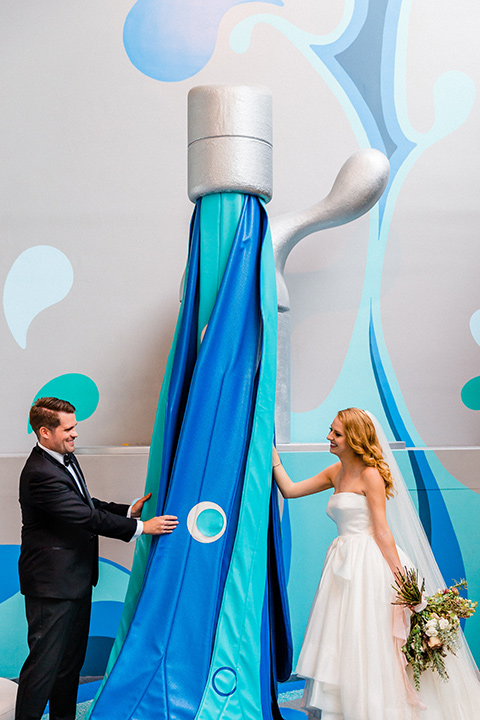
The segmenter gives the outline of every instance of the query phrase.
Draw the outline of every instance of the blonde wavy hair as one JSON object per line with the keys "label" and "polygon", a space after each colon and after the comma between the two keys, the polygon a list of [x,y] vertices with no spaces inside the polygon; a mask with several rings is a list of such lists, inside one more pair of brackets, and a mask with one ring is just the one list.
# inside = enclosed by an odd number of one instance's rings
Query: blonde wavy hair
{"label": "blonde wavy hair", "polygon": [[347,442],[356,454],[360,456],[367,466],[376,468],[384,481],[386,498],[391,498],[394,494],[394,485],[390,470],[388,465],[383,458],[380,444],[372,421],[366,412],[358,408],[347,408],[338,412],[337,415],[343,426]]}

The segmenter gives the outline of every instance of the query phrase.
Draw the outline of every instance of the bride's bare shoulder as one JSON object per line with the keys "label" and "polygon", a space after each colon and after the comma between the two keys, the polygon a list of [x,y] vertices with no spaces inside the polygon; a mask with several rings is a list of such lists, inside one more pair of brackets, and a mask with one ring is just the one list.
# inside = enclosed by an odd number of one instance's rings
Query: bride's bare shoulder
{"label": "bride's bare shoulder", "polygon": [[339,461],[326,468],[325,472],[327,476],[332,483],[333,486],[335,486],[335,481],[339,474],[341,467],[341,462]]}
{"label": "bride's bare shoulder", "polygon": [[384,493],[384,483],[383,479],[376,467],[366,467],[362,470],[361,479],[363,484],[366,491],[371,490],[371,491],[380,490]]}

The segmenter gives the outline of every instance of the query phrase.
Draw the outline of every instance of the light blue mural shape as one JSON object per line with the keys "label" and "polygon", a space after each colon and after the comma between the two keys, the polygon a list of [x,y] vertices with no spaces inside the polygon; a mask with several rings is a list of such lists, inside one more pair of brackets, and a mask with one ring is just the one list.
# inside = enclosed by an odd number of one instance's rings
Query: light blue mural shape
{"label": "light blue mural shape", "polygon": [[[299,29],[279,15],[256,15],[245,19],[233,29],[230,39],[232,49],[242,53],[248,49],[253,28],[262,22],[270,25],[286,36],[328,85],[341,104],[361,147],[376,147],[389,157],[391,168],[389,184],[377,207],[371,212],[370,234],[363,292],[353,333],[344,363],[331,393],[319,407],[309,412],[292,414],[292,440],[299,442],[318,442],[339,408],[355,405],[371,410],[390,431],[390,439],[403,440],[409,447],[424,447],[423,443],[411,420],[389,358],[383,335],[380,310],[382,269],[392,215],[399,192],[414,163],[427,148],[458,128],[470,114],[475,96],[475,86],[467,75],[457,72],[444,73],[434,85],[435,121],[427,133],[419,133],[413,129],[408,118],[405,75],[410,0],[347,0],[342,18],[337,28],[327,36],[317,36]],[[454,529],[442,494],[438,491],[438,481],[450,475],[437,465],[434,473],[427,453],[417,451],[410,456],[411,468],[417,484],[420,516],[441,563],[446,580],[464,575],[464,564]]]}
{"label": "light blue mural shape", "polygon": [[470,328],[472,336],[479,347],[480,345],[480,310],[478,310],[470,317]]}
{"label": "light blue mural shape", "polygon": [[[176,0],[138,0],[127,16],[124,27],[124,45],[128,56],[135,67],[147,76],[160,81],[173,82],[184,80],[198,73],[209,61],[215,48],[220,22],[227,11],[236,5],[255,1],[250,0]],[[266,3],[283,6],[282,0],[262,0]]]}
{"label": "light blue mural shape", "polygon": [[7,276],[4,287],[3,300],[4,312],[8,326],[15,340],[21,348],[25,349],[28,328],[33,320],[40,312],[64,299],[69,292],[73,284],[74,275],[72,266],[66,255],[55,247],[43,245],[39,245],[25,250],[14,262]]}
{"label": "light blue mural shape", "polygon": [[[84,420],[91,416],[96,410],[99,400],[99,391],[94,381],[86,375],[78,373],[68,373],[54,378],[45,384],[36,394],[32,402],[41,397],[56,397],[70,402],[76,409],[76,419],[80,421]],[[28,421],[28,432],[31,433],[32,429]]]}

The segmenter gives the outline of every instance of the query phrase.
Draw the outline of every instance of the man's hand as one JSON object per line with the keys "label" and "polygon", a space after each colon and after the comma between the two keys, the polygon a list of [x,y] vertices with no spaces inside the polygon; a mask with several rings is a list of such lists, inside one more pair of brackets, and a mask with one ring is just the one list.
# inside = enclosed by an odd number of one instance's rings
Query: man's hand
{"label": "man's hand", "polygon": [[151,492],[136,501],[131,510],[131,517],[135,519],[140,519],[144,503],[149,500],[151,496]]}
{"label": "man's hand", "polygon": [[178,524],[177,516],[166,515],[164,516],[158,516],[143,522],[143,534],[153,535],[170,534],[175,529]]}
{"label": "man's hand", "polygon": [[[178,524],[177,516],[166,515],[164,516],[157,516],[149,520],[143,521],[143,534],[153,535],[170,534],[175,529]],[[149,493],[136,501],[131,510],[131,517],[136,519],[140,518],[144,503],[150,499],[152,493]]]}

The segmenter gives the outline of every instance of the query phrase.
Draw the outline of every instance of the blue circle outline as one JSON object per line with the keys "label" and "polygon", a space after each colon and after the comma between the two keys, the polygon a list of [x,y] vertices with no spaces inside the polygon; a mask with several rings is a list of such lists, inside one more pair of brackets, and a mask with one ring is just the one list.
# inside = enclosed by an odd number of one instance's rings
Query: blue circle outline
{"label": "blue circle outline", "polygon": [[[232,668],[227,666],[222,666],[216,670],[212,678],[212,685],[215,692],[219,695],[223,697],[227,697],[231,695],[236,692],[237,686],[237,675],[236,671]],[[216,677],[220,672],[226,670],[232,673],[234,677],[235,681],[235,685],[230,692],[223,692],[219,690],[216,686],[215,681]]]}

